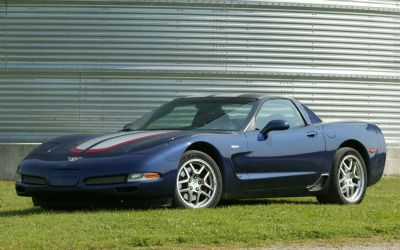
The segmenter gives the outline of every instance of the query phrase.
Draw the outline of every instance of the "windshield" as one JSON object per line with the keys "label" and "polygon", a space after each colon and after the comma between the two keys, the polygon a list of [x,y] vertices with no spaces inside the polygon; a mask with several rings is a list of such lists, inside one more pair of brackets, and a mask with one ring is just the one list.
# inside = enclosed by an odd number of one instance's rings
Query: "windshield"
{"label": "windshield", "polygon": [[123,130],[213,130],[236,131],[241,129],[249,116],[256,100],[249,98],[233,98],[205,97],[203,98],[193,98],[179,99],[172,101],[145,115],[136,121],[125,126]]}

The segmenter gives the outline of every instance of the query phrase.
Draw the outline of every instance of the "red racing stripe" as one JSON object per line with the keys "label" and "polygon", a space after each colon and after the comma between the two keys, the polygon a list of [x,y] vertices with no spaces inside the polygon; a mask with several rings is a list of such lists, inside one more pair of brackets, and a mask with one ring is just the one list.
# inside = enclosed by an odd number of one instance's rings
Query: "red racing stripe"
{"label": "red racing stripe", "polygon": [[78,148],[74,148],[70,150],[70,152],[75,153],[80,153],[84,151],[85,150],[76,149]]}

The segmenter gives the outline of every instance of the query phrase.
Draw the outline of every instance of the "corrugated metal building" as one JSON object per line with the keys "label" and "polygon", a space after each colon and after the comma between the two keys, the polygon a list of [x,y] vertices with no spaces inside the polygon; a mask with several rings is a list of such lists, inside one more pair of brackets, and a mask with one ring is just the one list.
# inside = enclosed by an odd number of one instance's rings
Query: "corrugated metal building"
{"label": "corrugated metal building", "polygon": [[381,125],[388,143],[394,147],[400,143],[400,2],[379,0],[339,1],[248,1],[184,0],[132,1],[127,0],[67,1],[42,1],[0,0],[0,142],[39,142],[59,135],[75,133],[103,133],[119,129],[123,125],[162,103],[179,96],[225,93],[260,92],[294,97],[308,105],[326,121],[341,119],[369,121]]}

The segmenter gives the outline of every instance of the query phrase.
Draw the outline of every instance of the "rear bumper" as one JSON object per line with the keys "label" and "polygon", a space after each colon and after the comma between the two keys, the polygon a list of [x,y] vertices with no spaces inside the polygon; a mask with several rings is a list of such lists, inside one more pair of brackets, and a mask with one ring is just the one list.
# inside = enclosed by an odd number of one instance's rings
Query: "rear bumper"
{"label": "rear bumper", "polygon": [[371,160],[370,168],[368,170],[368,186],[372,185],[376,183],[382,178],[384,171],[386,160],[386,156],[387,152],[385,140],[381,130],[376,126],[377,142],[377,151],[375,156]]}

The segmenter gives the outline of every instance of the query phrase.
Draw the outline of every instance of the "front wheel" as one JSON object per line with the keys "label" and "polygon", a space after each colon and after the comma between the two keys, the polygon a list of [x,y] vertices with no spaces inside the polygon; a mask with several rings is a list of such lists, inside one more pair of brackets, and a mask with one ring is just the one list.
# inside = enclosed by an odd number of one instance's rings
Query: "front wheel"
{"label": "front wheel", "polygon": [[177,174],[174,201],[175,206],[189,208],[204,208],[215,207],[219,202],[222,192],[222,179],[220,171],[217,164],[215,162],[210,156],[200,151],[191,150],[186,152],[185,152],[181,159]]}
{"label": "front wheel", "polygon": [[345,147],[340,149],[336,152],[332,168],[330,184],[328,193],[316,197],[320,203],[353,204],[360,203],[364,198],[367,186],[367,173],[365,164],[362,157],[359,152],[352,148]]}

